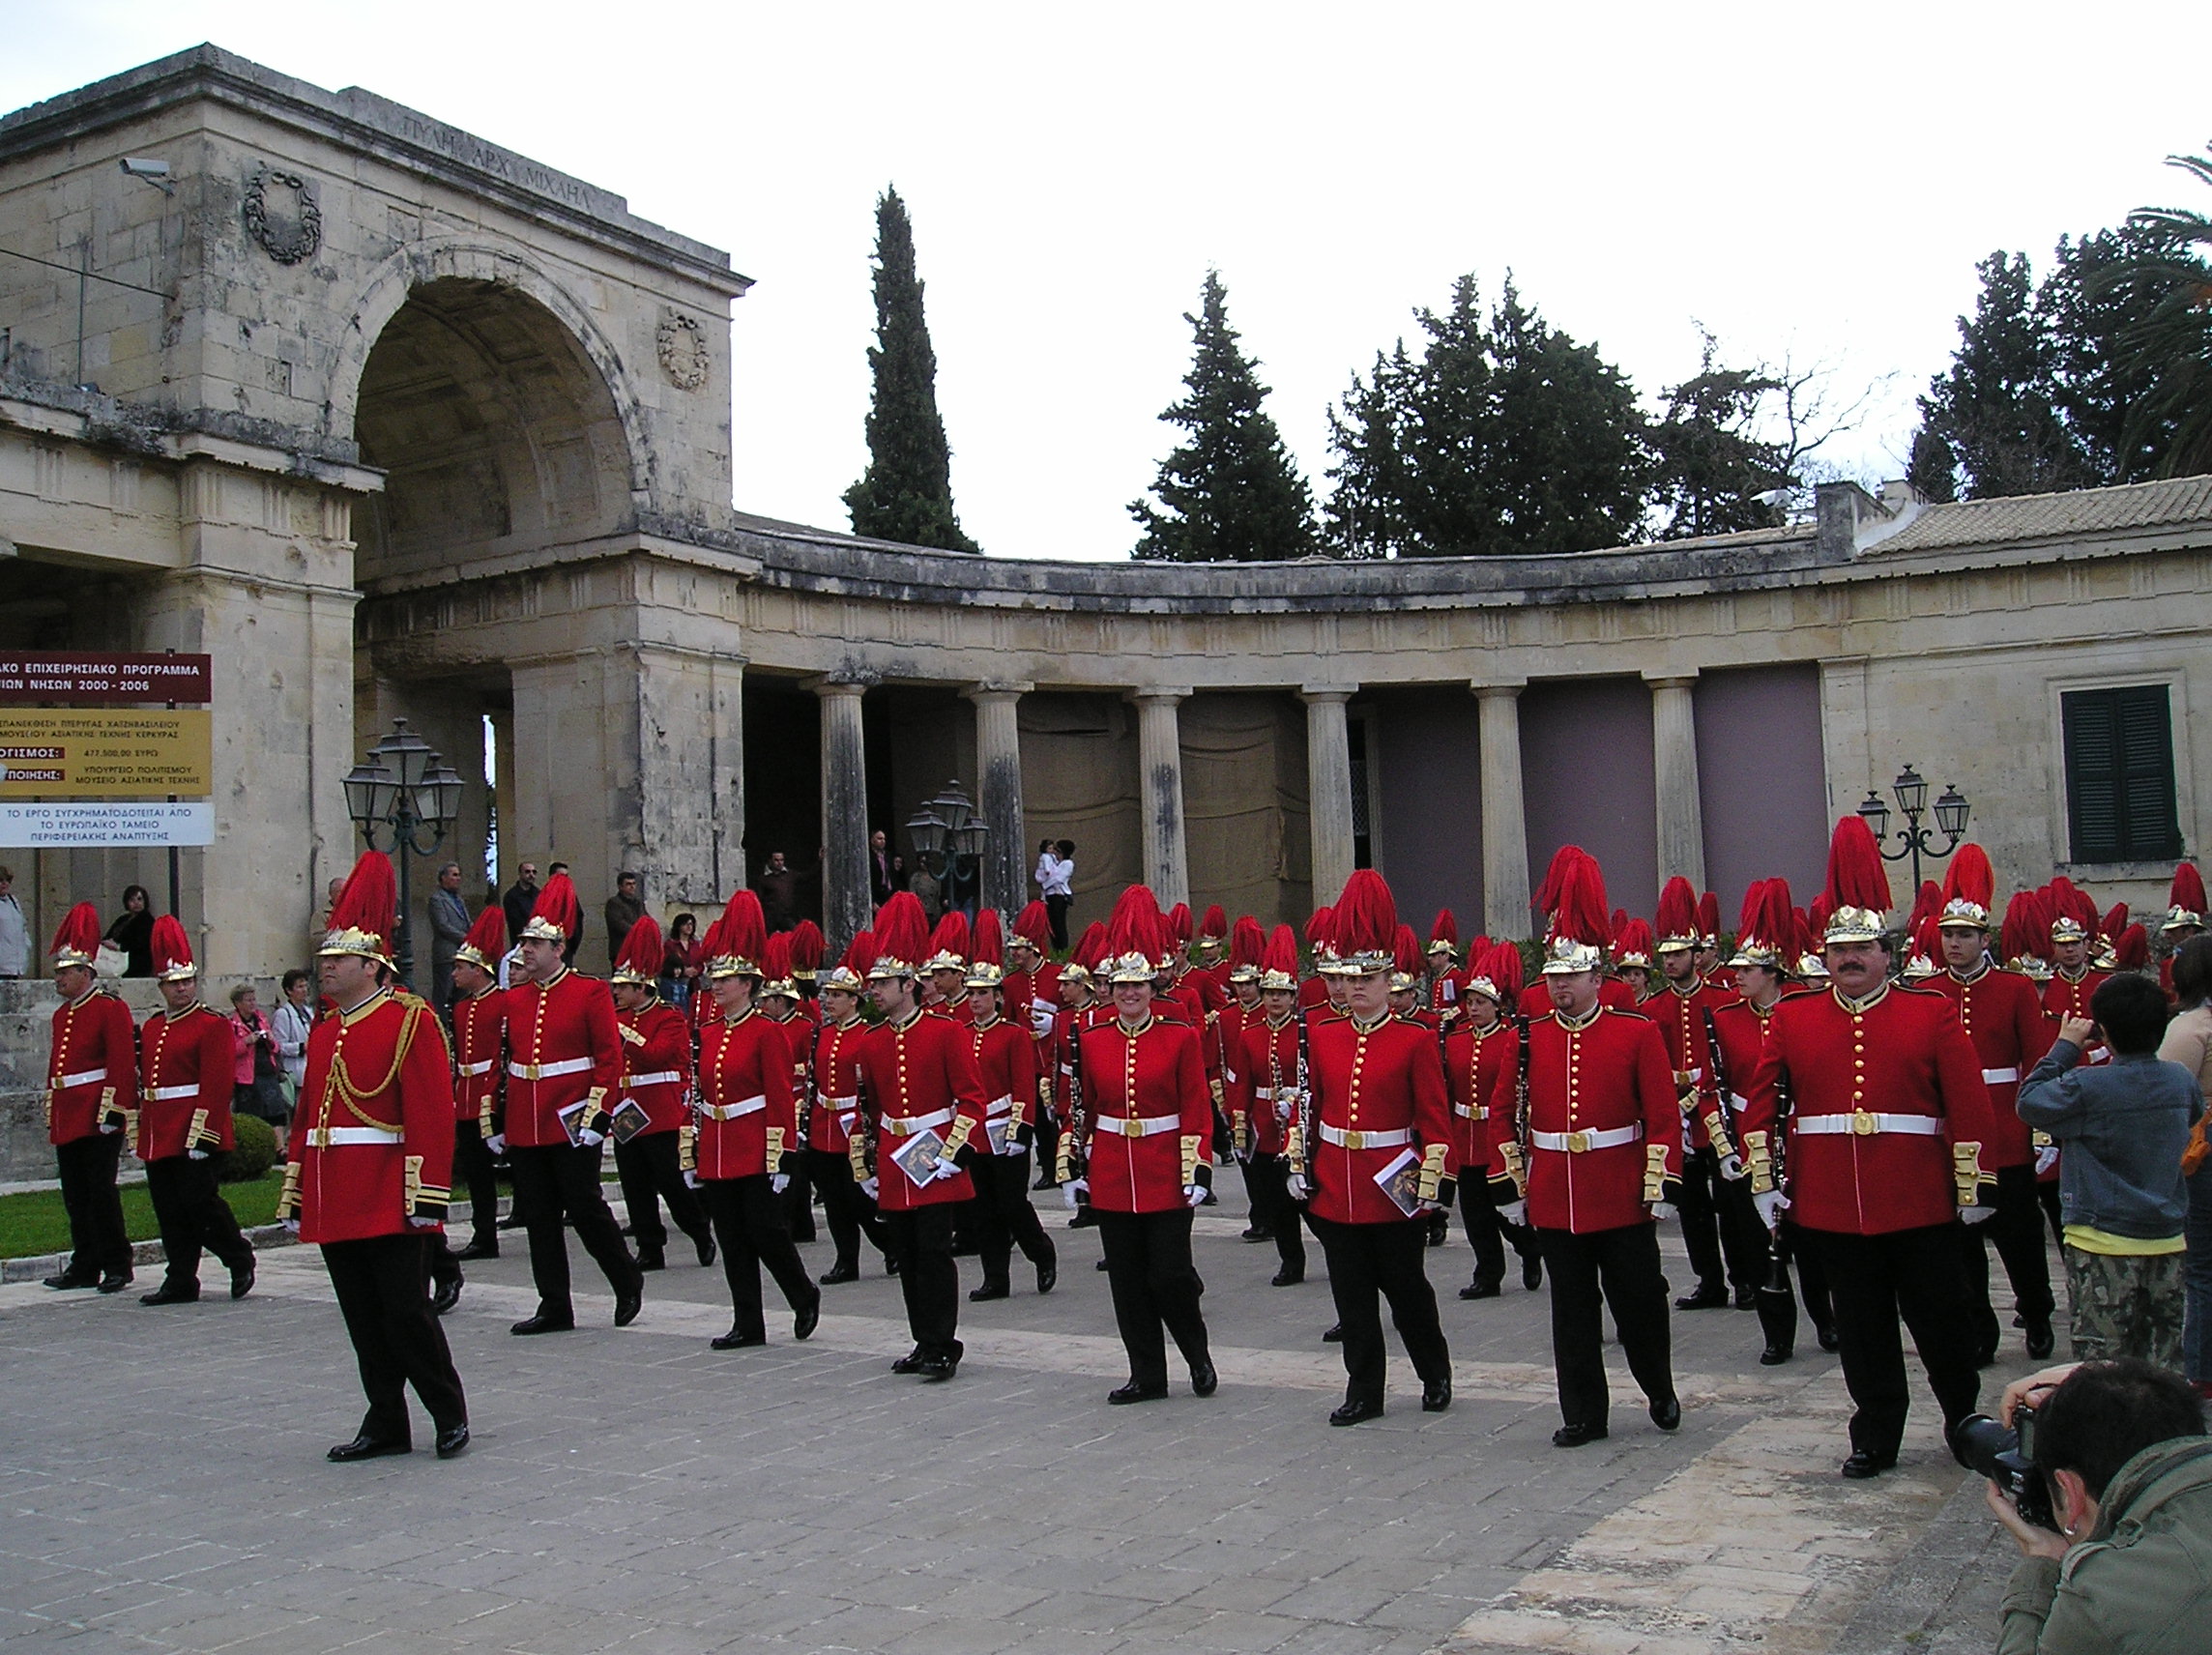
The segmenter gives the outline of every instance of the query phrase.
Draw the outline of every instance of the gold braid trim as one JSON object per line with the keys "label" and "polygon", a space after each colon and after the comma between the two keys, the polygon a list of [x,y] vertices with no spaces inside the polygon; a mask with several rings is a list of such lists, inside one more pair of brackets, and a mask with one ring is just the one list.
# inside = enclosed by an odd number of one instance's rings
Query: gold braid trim
{"label": "gold braid trim", "polygon": [[367,1126],[393,1133],[402,1130],[401,1123],[383,1120],[364,1110],[362,1102],[384,1093],[395,1084],[426,1009],[425,1002],[411,996],[394,996],[405,1011],[391,1068],[373,1088],[363,1089],[357,1085],[345,1063],[341,1048],[334,1053],[326,1096],[326,1121],[328,1095],[334,1091],[355,1119]]}
{"label": "gold braid trim", "polygon": [[785,1150],[785,1129],[779,1126],[771,1126],[765,1129],[765,1154],[766,1170],[771,1175],[777,1172],[779,1163]]}
{"label": "gold braid trim", "polygon": [[695,1123],[686,1122],[679,1127],[678,1141],[680,1172],[697,1172],[697,1142],[698,1128]]}
{"label": "gold braid trim", "polygon": [[1721,1111],[1716,1104],[1703,1114],[1703,1120],[1711,1144],[1724,1158],[1736,1152],[1730,1140]]}
{"label": "gold braid trim", "polygon": [[1663,1199],[1666,1171],[1666,1145],[1654,1143],[1646,1145],[1646,1157],[1641,1199],[1646,1204],[1656,1204]]}
{"label": "gold braid trim", "polygon": [[1439,1142],[1424,1146],[1417,1190],[1419,1198],[1422,1202],[1435,1203],[1440,1195],[1448,1145]]}
{"label": "gold braid trim", "polygon": [[300,1217],[302,1209],[300,1163],[294,1161],[286,1166],[275,1215],[280,1220]]}
{"label": "gold braid trim", "polygon": [[1180,1151],[1180,1181],[1182,1187],[1188,1188],[1195,1182],[1202,1140],[1198,1135],[1181,1135],[1179,1140]]}
{"label": "gold braid trim", "polygon": [[1232,1126],[1233,1146],[1239,1153],[1250,1153],[1252,1142],[1248,1114],[1242,1110],[1232,1111]]}
{"label": "gold braid trim", "polygon": [[1518,1199],[1527,1200],[1528,1174],[1526,1156],[1522,1147],[1517,1141],[1508,1140],[1499,1146],[1500,1158],[1515,1187]]}
{"label": "gold braid trim", "polygon": [[1749,1175],[1752,1193],[1770,1193],[1775,1187],[1769,1135],[1764,1131],[1747,1131],[1743,1134],[1742,1154]]}
{"label": "gold braid trim", "polygon": [[1307,1171],[1306,1150],[1302,1121],[1295,1117],[1286,1129],[1285,1157],[1291,1171],[1303,1175]]}
{"label": "gold braid trim", "polygon": [[1957,1205],[1965,1207],[1976,1205],[1980,1186],[1985,1176],[1980,1166],[1980,1142],[1959,1142],[1952,1147],[1954,1179],[1957,1192]]}

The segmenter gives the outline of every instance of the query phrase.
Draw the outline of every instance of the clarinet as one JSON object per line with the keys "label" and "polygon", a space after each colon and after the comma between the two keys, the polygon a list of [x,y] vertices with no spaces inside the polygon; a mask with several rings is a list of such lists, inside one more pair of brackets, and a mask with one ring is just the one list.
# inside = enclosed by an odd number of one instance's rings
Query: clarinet
{"label": "clarinet", "polygon": [[1070,1034],[1072,1049],[1066,1074],[1066,1094],[1063,1100],[1064,1122],[1060,1145],[1058,1175],[1062,1185],[1088,1176],[1092,1124],[1082,1080],[1084,1016],[1080,1009],[1071,1022]]}
{"label": "clarinet", "polygon": [[1300,1154],[1303,1164],[1291,1169],[1306,1178],[1310,1195],[1313,1189],[1314,1170],[1318,1166],[1316,1145],[1319,1128],[1318,1110],[1311,1084],[1309,1026],[1303,1012],[1295,1012],[1297,1031],[1297,1064],[1295,1080],[1297,1094],[1295,1110],[1299,1130]]}
{"label": "clarinet", "polygon": [[1708,1043],[1708,1060],[1716,1093],[1716,1111],[1728,1150],[1740,1154],[1740,1142],[1735,1115],[1730,1104],[1731,1093],[1728,1084],[1722,1044],[1718,1035],[1713,1007],[1708,1005],[1703,1009]]}
{"label": "clarinet", "polygon": [[1529,1135],[1531,1037],[1529,1017],[1524,1012],[1516,1011],[1513,1020],[1517,1040],[1513,1138],[1500,1147],[1506,1169],[1516,1187],[1517,1198],[1525,1201],[1528,1191],[1528,1149]]}
{"label": "clarinet", "polygon": [[[1794,1116],[1793,1101],[1788,1070],[1778,1072],[1776,1087],[1776,1110],[1770,1150],[1775,1190],[1787,1193],[1788,1129]],[[1787,1294],[1791,1292],[1782,1234],[1782,1219],[1780,1213],[1770,1236],[1767,1289]]]}

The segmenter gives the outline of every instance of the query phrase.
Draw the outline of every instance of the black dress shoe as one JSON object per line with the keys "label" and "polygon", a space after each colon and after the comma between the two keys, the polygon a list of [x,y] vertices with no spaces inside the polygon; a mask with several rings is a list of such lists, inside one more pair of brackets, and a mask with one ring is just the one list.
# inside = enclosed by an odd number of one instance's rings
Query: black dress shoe
{"label": "black dress shoe", "polygon": [[523,1228],[524,1222],[519,1213],[511,1212],[508,1215],[500,1218],[495,1223],[495,1231],[506,1232]]}
{"label": "black dress shoe", "polygon": [[44,1279],[43,1286],[53,1291],[69,1291],[95,1288],[99,1278],[91,1274],[81,1274],[68,1269],[58,1274]]}
{"label": "black dress shoe", "polygon": [[1975,1366],[1979,1369],[1985,1369],[1994,1364],[1997,1354],[1997,1348],[1994,1342],[1978,1347],[1975,1353]]}
{"label": "black dress shoe", "polygon": [[972,1303],[1010,1298],[1010,1283],[1004,1281],[984,1283],[968,1294]]}
{"label": "black dress shoe", "polygon": [[1277,1288],[1300,1286],[1304,1279],[1303,1268],[1287,1265],[1283,1265],[1270,1280],[1270,1285]]}
{"label": "black dress shoe", "polygon": [[470,1441],[470,1429],[465,1421],[440,1430],[435,1437],[435,1452],[438,1459],[445,1460],[456,1457],[466,1450]]}
{"label": "black dress shoe", "polygon": [[641,1310],[643,1297],[643,1284],[641,1279],[617,1292],[614,1324],[617,1328],[626,1327],[635,1321]]}
{"label": "black dress shoe", "polygon": [[1786,1363],[1791,1359],[1793,1352],[1791,1349],[1769,1344],[1763,1349],[1759,1358],[1760,1364],[1765,1366],[1777,1366]]}
{"label": "black dress shoe", "polygon": [[563,1317],[553,1317],[540,1313],[510,1325],[510,1333],[522,1336],[544,1334],[573,1330],[575,1323],[572,1316]]}
{"label": "black dress shoe", "polygon": [[1555,1447],[1572,1448],[1607,1438],[1610,1434],[1606,1425],[1567,1424],[1555,1431],[1552,1440]]}
{"label": "black dress shoe", "polygon": [[131,1284],[132,1277],[131,1271],[108,1271],[99,1278],[98,1291],[104,1294],[111,1294],[122,1291]]}
{"label": "black dress shoe", "polygon": [[1119,1406],[1164,1399],[1168,1394],[1168,1387],[1164,1382],[1157,1384],[1146,1384],[1132,1379],[1108,1393],[1108,1404]]}
{"label": "black dress shoe", "polygon": [[1458,1290],[1458,1297],[1463,1300],[1476,1300],[1500,1296],[1501,1290],[1499,1285],[1477,1281]]}
{"label": "black dress shoe", "polygon": [[1525,1289],[1528,1291],[1537,1291],[1542,1286],[1543,1276],[1543,1267],[1540,1256],[1531,1256],[1523,1260],[1523,1278]]}
{"label": "black dress shoe", "polygon": [[2054,1330],[2049,1318],[2028,1321],[2025,1334],[2025,1345],[2026,1352],[2030,1358],[2041,1360],[2050,1356],[2054,1350]]}
{"label": "black dress shoe", "polygon": [[1678,1429],[1681,1422],[1681,1408],[1677,1397],[1671,1395],[1664,1398],[1651,1401],[1648,1406],[1649,1416],[1656,1427],[1664,1432],[1673,1432]]}
{"label": "black dress shoe", "polygon": [[386,1456],[401,1455],[411,1453],[411,1443],[405,1439],[381,1439],[363,1435],[349,1442],[332,1447],[327,1452],[326,1458],[333,1463],[345,1463]]}
{"label": "black dress shoe", "polygon": [[821,1296],[818,1291],[812,1300],[795,1312],[794,1328],[794,1339],[800,1341],[805,1341],[817,1329],[821,1313]]}
{"label": "black dress shoe", "polygon": [[499,1247],[496,1239],[479,1236],[454,1255],[459,1262],[466,1263],[496,1259],[499,1257]]}
{"label": "black dress shoe", "polygon": [[657,1271],[664,1270],[666,1266],[665,1251],[661,1248],[640,1249],[636,1260],[638,1267],[641,1271]]}
{"label": "black dress shoe", "polygon": [[717,1350],[727,1350],[766,1345],[765,1333],[759,1334],[745,1333],[734,1328],[729,1332],[711,1340],[711,1349]]}
{"label": "black dress shoe", "polygon": [[1365,1421],[1382,1416],[1385,1408],[1381,1400],[1349,1400],[1328,1415],[1328,1424],[1333,1427],[1350,1427]]}
{"label": "black dress shoe", "polygon": [[885,1272],[888,1277],[897,1278],[901,1273],[900,1261],[894,1256],[887,1255],[884,1262],[885,1265]]}
{"label": "black dress shoe", "polygon": [[1449,1408],[1452,1399],[1452,1385],[1448,1377],[1444,1379],[1424,1382],[1421,1405],[1422,1410],[1426,1412],[1441,1412]]}
{"label": "black dress shoe", "polygon": [[242,1264],[232,1267],[230,1274],[229,1296],[234,1300],[242,1299],[249,1293],[255,1284],[256,1270],[253,1259],[249,1256]]}
{"label": "black dress shoe", "polygon": [[697,1262],[701,1267],[709,1267],[713,1264],[717,1256],[717,1244],[711,1232],[693,1237]]}
{"label": "black dress shoe", "polygon": [[1069,1230],[1095,1227],[1097,1222],[1095,1215],[1091,1207],[1087,1205],[1079,1208],[1066,1226]]}
{"label": "black dress shoe", "polygon": [[1757,1287],[1739,1287],[1733,1290],[1733,1307],[1738,1310],[1755,1310],[1757,1306]]}
{"label": "black dress shoe", "polygon": [[1268,1228],[1255,1224],[1241,1232],[1239,1238],[1248,1243],[1265,1241],[1271,1238],[1272,1233]]}
{"label": "black dress shoe", "polygon": [[1335,1343],[1342,1343],[1344,1335],[1340,1322],[1325,1330],[1322,1337],[1323,1342]]}
{"label": "black dress shoe", "polygon": [[956,1373],[959,1362],[958,1356],[933,1355],[924,1358],[915,1370],[916,1374],[926,1382],[943,1382],[950,1379]]}
{"label": "black dress shoe", "polygon": [[1816,1323],[1817,1341],[1820,1350],[1826,1352],[1836,1352],[1840,1348],[1840,1337],[1833,1323],[1821,1324]]}
{"label": "black dress shoe", "polygon": [[918,1347],[906,1355],[895,1360],[891,1366],[891,1371],[898,1375],[910,1375],[918,1371],[924,1359],[923,1353]]}
{"label": "black dress shoe", "polygon": [[459,1301],[464,1284],[463,1278],[457,1274],[435,1284],[431,1300],[431,1307],[435,1315],[444,1316],[456,1306]]}
{"label": "black dress shoe", "polygon": [[822,1286],[841,1285],[858,1280],[859,1275],[857,1263],[839,1262],[828,1272],[817,1278]]}
{"label": "black dress shoe", "polygon": [[1843,1477],[1853,1480],[1870,1479],[1892,1467],[1896,1465],[1896,1454],[1878,1455],[1867,1449],[1854,1449],[1839,1468]]}
{"label": "black dress shoe", "polygon": [[195,1302],[200,1296],[197,1282],[187,1285],[165,1280],[157,1290],[141,1296],[140,1303],[152,1306]]}
{"label": "black dress shoe", "polygon": [[1102,1256],[1095,1263],[1094,1267],[1096,1271],[1102,1272],[1108,1269],[1108,1263]]}
{"label": "black dress shoe", "polygon": [[1731,1303],[1729,1291],[1724,1287],[1700,1286],[1697,1290],[1674,1300],[1674,1308],[1679,1311],[1697,1311],[1708,1308],[1725,1308]]}
{"label": "black dress shoe", "polygon": [[1210,1360],[1207,1359],[1193,1366],[1191,1373],[1191,1384],[1194,1395],[1202,1398],[1213,1395],[1218,1387],[1218,1374]]}
{"label": "black dress shoe", "polygon": [[1040,1295],[1049,1293],[1057,1284],[1058,1276],[1057,1258],[1046,1261],[1036,1265],[1036,1281],[1037,1291]]}
{"label": "black dress shoe", "polygon": [[1042,1173],[1030,1187],[1033,1192],[1039,1192],[1054,1189],[1059,1187],[1049,1173]]}

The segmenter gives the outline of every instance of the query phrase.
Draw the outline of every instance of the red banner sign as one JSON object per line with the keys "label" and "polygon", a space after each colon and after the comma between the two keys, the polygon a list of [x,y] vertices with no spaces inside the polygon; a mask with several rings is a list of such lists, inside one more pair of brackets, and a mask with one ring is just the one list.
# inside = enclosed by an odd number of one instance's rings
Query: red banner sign
{"label": "red banner sign", "polygon": [[72,653],[0,652],[0,705],[57,703],[68,705],[204,705],[212,701],[212,657],[206,654],[160,653],[97,654]]}

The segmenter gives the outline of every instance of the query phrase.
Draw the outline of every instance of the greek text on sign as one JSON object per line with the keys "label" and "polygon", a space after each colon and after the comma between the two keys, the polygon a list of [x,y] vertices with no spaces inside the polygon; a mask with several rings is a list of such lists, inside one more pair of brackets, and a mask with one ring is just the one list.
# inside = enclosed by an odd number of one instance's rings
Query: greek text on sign
{"label": "greek text on sign", "polygon": [[127,705],[160,706],[166,703],[203,705],[211,701],[212,658],[206,654],[49,653],[0,652],[0,706],[61,702],[76,705]]}
{"label": "greek text on sign", "polygon": [[206,846],[214,842],[215,825],[212,802],[205,800],[171,802],[87,802],[21,803],[0,802],[0,848],[81,847]]}
{"label": "greek text on sign", "polygon": [[163,795],[205,796],[211,793],[212,746],[211,713],[205,710],[166,711],[108,707],[81,709],[0,709],[0,800],[63,796],[74,798],[157,798]]}

